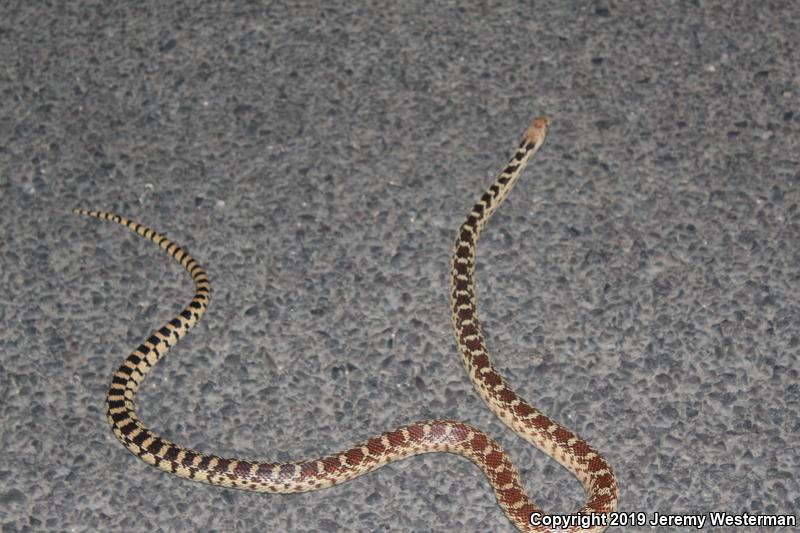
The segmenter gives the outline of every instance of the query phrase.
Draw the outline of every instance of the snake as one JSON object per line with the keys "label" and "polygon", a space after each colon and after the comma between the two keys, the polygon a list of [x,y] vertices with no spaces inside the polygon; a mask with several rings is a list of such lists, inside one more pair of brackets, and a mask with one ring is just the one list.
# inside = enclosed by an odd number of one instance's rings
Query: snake
{"label": "snake", "polygon": [[586,505],[564,517],[591,517],[590,523],[576,521],[554,528],[553,515],[544,512],[526,493],[519,472],[498,442],[482,430],[461,421],[442,419],[420,421],[392,429],[338,452],[310,459],[287,462],[257,461],[206,454],[170,441],[147,427],[138,417],[133,400],[143,380],[168,351],[198,323],[210,303],[212,287],[207,273],[186,250],[160,233],[126,217],[107,211],[74,208],[73,213],[120,224],[158,246],[189,273],[195,285],[195,293],[189,304],[130,353],[113,375],[106,399],[108,423],[122,445],[146,463],[183,478],[219,486],[268,493],[290,493],[311,491],[337,485],[399,460],[424,453],[446,452],[463,456],[477,465],[488,479],[500,508],[517,529],[524,532],[595,532],[604,531],[618,504],[618,488],[613,470],[601,454],[573,432],[559,424],[520,397],[497,370],[489,355],[478,317],[475,280],[476,248],[481,231],[507,196],[530,160],[543,144],[550,127],[550,119],[543,116],[535,119],[522,137],[518,147],[498,177],[478,199],[459,228],[451,260],[450,307],[454,337],[465,368],[479,395],[496,415],[517,434],[563,466],[580,481],[586,494]]}

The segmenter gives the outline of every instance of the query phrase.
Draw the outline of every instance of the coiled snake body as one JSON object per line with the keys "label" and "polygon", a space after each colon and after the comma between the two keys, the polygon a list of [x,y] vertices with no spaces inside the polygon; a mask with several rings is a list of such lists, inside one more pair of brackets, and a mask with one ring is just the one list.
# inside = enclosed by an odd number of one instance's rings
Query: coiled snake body
{"label": "coiled snake body", "polygon": [[[316,490],[347,481],[394,461],[422,453],[447,452],[462,455],[477,464],[487,476],[502,510],[519,530],[527,532],[551,531],[545,526],[531,524],[532,514],[544,514],[526,494],[518,472],[497,442],[479,429],[458,421],[436,420],[417,422],[385,432],[341,452],[314,459],[285,463],[250,461],[204,454],[172,443],[146,427],[135,413],[134,397],[142,381],[154,366],[202,317],[210,301],[211,284],[203,268],[180,247],[152,229],[114,213],[74,209],[75,213],[115,222],[152,241],[182,265],[191,275],[197,290],[190,303],[174,318],[155,332],[128,356],[115,373],[107,397],[107,417],[115,435],[126,448],[149,464],[182,477],[211,484],[263,492],[286,493]],[[456,341],[466,369],[478,392],[493,412],[519,435],[559,462],[580,480],[589,500],[578,512],[584,514],[607,515],[616,509],[618,497],[616,481],[609,465],[594,449],[572,432],[556,423],[519,397],[509,386],[491,362],[480,327],[476,306],[475,273],[476,246],[481,230],[508,194],[526,165],[543,143],[550,123],[546,117],[539,117],[527,130],[514,155],[495,181],[479,199],[459,229],[451,264],[451,312]],[[572,526],[561,531],[602,531],[605,527],[598,525],[588,529]]]}

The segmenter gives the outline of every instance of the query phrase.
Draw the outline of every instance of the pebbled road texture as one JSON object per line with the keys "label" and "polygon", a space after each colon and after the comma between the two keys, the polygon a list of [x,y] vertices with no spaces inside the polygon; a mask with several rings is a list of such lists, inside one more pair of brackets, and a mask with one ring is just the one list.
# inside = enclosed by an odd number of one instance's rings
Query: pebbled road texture
{"label": "pebbled road texture", "polygon": [[[474,200],[500,169],[532,117],[546,113],[554,120],[549,140],[486,232],[479,251],[479,305],[495,361],[522,395],[601,449],[618,474],[622,512],[795,514],[800,507],[800,361],[800,7],[794,2],[560,2],[212,2],[144,2],[134,4],[6,2],[0,8],[0,443],[0,531],[171,531],[392,532],[511,531],[479,470],[464,459],[440,455],[413,458],[329,491],[289,496],[258,495],[189,483],[146,466],[117,444],[104,419],[104,395],[112,373],[125,355],[192,297],[190,278],[152,246],[118,227],[72,216],[72,206],[116,210],[166,233],[202,261],[216,288],[206,319],[156,369],[137,398],[142,419],[175,441],[215,453],[283,460],[333,451],[398,424],[435,416],[466,420],[494,434],[513,456],[536,500],[547,509],[567,513],[583,504],[581,487],[563,469],[505,429],[476,396],[455,353],[447,307],[449,254],[456,230]],[[677,531],[682,528],[640,527],[633,531]]]}

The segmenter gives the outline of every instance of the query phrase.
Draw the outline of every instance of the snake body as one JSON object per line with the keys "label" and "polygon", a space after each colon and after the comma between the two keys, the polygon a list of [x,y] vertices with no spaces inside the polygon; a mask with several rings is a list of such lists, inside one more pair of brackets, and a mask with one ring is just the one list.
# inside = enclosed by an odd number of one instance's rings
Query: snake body
{"label": "snake body", "polygon": [[[453,420],[421,421],[390,430],[337,453],[318,458],[293,462],[273,462],[251,461],[206,454],[173,443],[153,432],[140,421],[135,411],[134,398],[141,382],[168,350],[192,329],[205,312],[210,301],[211,285],[205,270],[182,248],[154,230],[122,216],[110,212],[76,209],[74,213],[118,223],[151,241],[176,260],[191,276],[195,284],[195,296],[179,314],[155,332],[129,355],[114,374],[107,397],[107,419],[117,439],[131,452],[151,465],[184,478],[216,485],[262,492],[287,493],[317,490],[344,482],[406,457],[429,452],[448,452],[467,457],[483,470],[494,490],[499,506],[520,531],[533,532],[551,531],[546,526],[531,524],[531,516],[546,514],[527,496],[518,472],[498,443],[478,428]],[[589,500],[577,513],[606,517],[615,510],[618,499],[617,485],[611,468],[598,452],[572,432],[556,423],[519,397],[509,386],[491,362],[481,330],[476,305],[475,273],[476,245],[482,229],[509,193],[524,168],[543,143],[550,123],[546,117],[538,117],[525,133],[514,155],[494,182],[479,199],[458,231],[451,264],[451,309],[454,332],[460,354],[467,371],[478,392],[493,412],[518,434],[564,466],[581,481]],[[606,528],[601,524],[587,528],[574,525],[559,531],[601,531]]]}

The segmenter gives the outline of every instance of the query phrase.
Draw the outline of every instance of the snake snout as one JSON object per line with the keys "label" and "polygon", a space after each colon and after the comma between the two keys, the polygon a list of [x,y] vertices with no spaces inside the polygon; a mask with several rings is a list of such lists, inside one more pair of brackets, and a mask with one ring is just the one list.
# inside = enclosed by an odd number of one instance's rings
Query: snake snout
{"label": "snake snout", "polygon": [[524,134],[524,138],[528,141],[534,143],[538,147],[543,143],[546,135],[549,130],[551,121],[547,116],[539,116],[533,120],[532,124]]}

